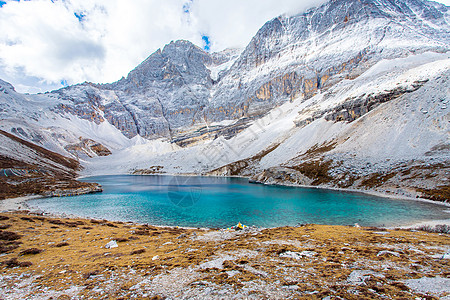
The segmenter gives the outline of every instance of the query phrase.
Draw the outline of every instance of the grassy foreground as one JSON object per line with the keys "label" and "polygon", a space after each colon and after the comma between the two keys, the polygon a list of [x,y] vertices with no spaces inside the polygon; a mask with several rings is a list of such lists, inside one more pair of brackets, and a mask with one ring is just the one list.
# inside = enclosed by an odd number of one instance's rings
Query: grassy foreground
{"label": "grassy foreground", "polygon": [[[52,218],[18,212],[0,214],[0,299],[160,299],[169,298],[220,299],[236,298],[241,299],[416,299],[436,299],[450,294],[450,262],[446,254],[450,249],[450,236],[446,234],[338,226],[309,225],[268,229],[251,229],[238,231],[167,228],[102,220],[70,219]],[[113,240],[117,242],[118,247],[110,248],[104,246]]]}

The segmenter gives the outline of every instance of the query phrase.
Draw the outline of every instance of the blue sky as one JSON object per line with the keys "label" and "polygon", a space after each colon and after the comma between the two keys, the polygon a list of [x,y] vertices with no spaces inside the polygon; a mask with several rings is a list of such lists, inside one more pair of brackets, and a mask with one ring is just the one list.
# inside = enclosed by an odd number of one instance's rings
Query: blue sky
{"label": "blue sky", "polygon": [[[124,76],[153,52],[173,40],[186,39],[209,51],[216,51],[228,48],[243,48],[265,22],[284,13],[290,14],[302,12],[308,8],[322,4],[326,0],[138,0],[31,0],[27,1],[7,0],[0,0],[0,78],[11,83],[21,92],[41,92],[72,84],[88,81],[105,83],[117,80]],[[442,0],[449,5],[450,0]]]}

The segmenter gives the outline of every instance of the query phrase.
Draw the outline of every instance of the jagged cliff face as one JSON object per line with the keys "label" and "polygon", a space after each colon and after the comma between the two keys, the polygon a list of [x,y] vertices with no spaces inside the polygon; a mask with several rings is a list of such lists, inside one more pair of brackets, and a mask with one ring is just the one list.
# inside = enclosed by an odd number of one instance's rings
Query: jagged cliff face
{"label": "jagged cliff face", "polygon": [[289,17],[281,16],[266,23],[243,51],[231,50],[209,54],[187,41],[173,42],[152,54],[126,77],[112,84],[101,85],[83,84],[55,91],[49,94],[58,103],[51,109],[58,113],[69,113],[98,124],[106,121],[113,125],[129,138],[139,135],[149,139],[164,137],[173,140],[188,131],[213,122],[246,118],[251,119],[260,117],[275,107],[298,98],[305,100],[343,80],[355,78],[381,59],[391,59],[429,51],[444,52],[449,50],[450,32],[448,7],[433,2],[410,0],[401,2],[395,1],[354,0],[350,1],[336,0],[302,14]]}
{"label": "jagged cliff face", "polygon": [[52,94],[58,94],[60,98],[71,100],[73,105],[60,105],[58,109],[75,114],[82,118],[97,122],[103,122],[105,119],[123,132],[125,136],[131,138],[137,135],[148,138],[169,137],[171,128],[188,127],[202,119],[200,110],[207,105],[212,82],[206,65],[210,65],[214,62],[209,54],[187,41],[177,41],[154,53],[132,71],[124,78],[112,84],[102,85],[96,85],[84,84],[52,92]]}
{"label": "jagged cliff face", "polygon": [[299,97],[309,98],[316,93],[318,89],[325,89],[341,80],[354,78],[383,58],[394,58],[427,51],[447,51],[449,46],[448,16],[446,7],[420,1],[408,1],[400,3],[392,1],[369,1],[331,1],[320,7],[303,14],[291,17],[279,17],[265,24],[255,36],[225,77],[220,83],[215,94],[214,109],[219,105],[227,106],[227,116],[212,113],[218,120],[228,117],[237,118],[242,111],[234,112],[240,104],[244,115],[259,115],[287,100]]}

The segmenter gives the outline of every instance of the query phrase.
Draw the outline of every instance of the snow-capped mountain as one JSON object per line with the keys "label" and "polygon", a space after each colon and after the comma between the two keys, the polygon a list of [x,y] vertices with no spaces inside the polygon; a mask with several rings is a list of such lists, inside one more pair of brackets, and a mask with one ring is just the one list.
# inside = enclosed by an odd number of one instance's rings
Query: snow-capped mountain
{"label": "snow-capped mountain", "polygon": [[[192,126],[248,117],[253,118],[262,116],[271,109],[283,103],[300,97],[306,99],[314,95],[320,89],[325,89],[346,78],[354,78],[382,59],[391,59],[429,51],[444,52],[448,51],[450,35],[447,7],[430,2],[416,1],[332,1],[318,8],[296,16],[275,18],[265,24],[238,57],[232,50],[228,55],[209,54],[187,41],[173,42],[152,54],[126,77],[112,84],[102,85],[82,84],[52,92],[49,96],[70,102],[54,108],[60,112],[68,112],[98,123],[105,119],[130,138],[138,135],[150,139],[162,137],[174,138],[181,132]],[[224,67],[219,77],[216,68]]]}
{"label": "snow-capped mountain", "polygon": [[362,188],[390,187],[396,193],[430,192],[440,185],[448,185],[449,153],[449,113],[447,104],[450,93],[450,12],[447,6],[435,2],[416,0],[335,0],[301,14],[275,18],[264,25],[245,49],[232,49],[210,54],[187,41],[172,42],[151,55],[124,78],[112,84],[85,83],[38,95],[20,95],[7,83],[0,81],[0,128],[53,151],[83,159],[88,173],[125,173],[138,170],[144,173],[157,165],[160,172],[254,176],[254,181]]}

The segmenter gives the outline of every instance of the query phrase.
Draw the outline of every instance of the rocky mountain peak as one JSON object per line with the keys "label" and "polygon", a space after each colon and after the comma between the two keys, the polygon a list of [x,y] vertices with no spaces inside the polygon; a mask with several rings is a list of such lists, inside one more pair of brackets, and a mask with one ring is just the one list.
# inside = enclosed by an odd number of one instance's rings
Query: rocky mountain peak
{"label": "rocky mountain peak", "polygon": [[140,136],[150,139],[162,137],[177,141],[177,135],[224,120],[248,122],[253,118],[261,117],[275,107],[294,100],[304,101],[346,79],[355,79],[381,60],[394,59],[427,52],[447,52],[450,48],[450,32],[448,7],[426,0],[332,0],[318,7],[293,16],[281,16],[268,21],[257,33],[244,50],[232,49],[210,54],[187,40],[174,41],[153,53],[124,78],[112,84],[100,85],[81,85],[55,91],[48,95],[65,102],[54,111],[62,113],[69,113],[98,124],[107,121],[128,137]]}
{"label": "rocky mountain peak", "polygon": [[177,41],[173,41],[162,49],[158,49],[132,71],[128,74],[127,78],[120,80],[112,85],[115,88],[136,92],[150,87],[164,83],[169,85],[174,84],[178,86],[190,83],[194,83],[206,85],[211,83],[208,70],[204,65],[211,64],[212,60],[208,53],[207,53],[197,46],[188,41],[182,40]]}
{"label": "rocky mountain peak", "polygon": [[0,92],[5,92],[6,90],[15,91],[14,87],[9,83],[0,79]]}

